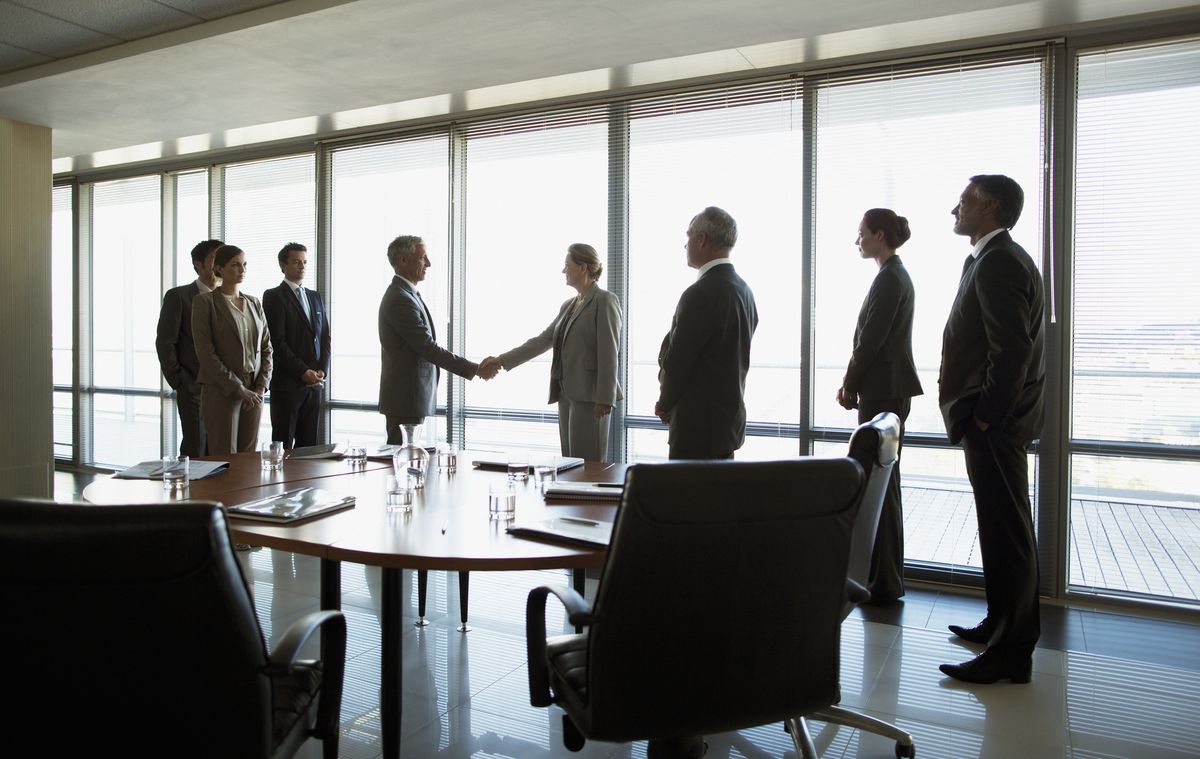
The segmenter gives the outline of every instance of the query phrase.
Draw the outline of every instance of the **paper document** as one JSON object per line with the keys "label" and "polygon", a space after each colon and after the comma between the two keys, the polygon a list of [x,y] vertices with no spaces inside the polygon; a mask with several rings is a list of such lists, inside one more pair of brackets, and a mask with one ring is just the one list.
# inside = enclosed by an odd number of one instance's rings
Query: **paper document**
{"label": "paper document", "polygon": [[292,449],[286,456],[287,460],[332,459],[340,458],[344,455],[345,445],[341,443],[328,444],[299,447]]}
{"label": "paper document", "polygon": [[308,487],[269,496],[243,504],[226,507],[227,514],[232,517],[273,522],[292,522],[349,508],[355,505],[354,496],[311,487]]}
{"label": "paper document", "polygon": [[[136,479],[161,480],[163,476],[163,470],[161,461],[145,461],[114,474],[114,478],[123,479]],[[201,479],[229,469],[230,463],[223,461],[206,461],[191,459],[189,463],[189,480]]]}
{"label": "paper document", "polygon": [[614,523],[573,517],[561,517],[555,519],[525,522],[515,522],[507,528],[507,532],[518,536],[574,543],[595,547],[608,547]]}
{"label": "paper document", "polygon": [[[481,458],[473,460],[472,464],[477,468],[489,470],[506,471],[508,467],[508,462],[506,457],[498,457],[496,458]],[[583,466],[585,462],[583,458],[559,456],[556,470],[560,472]],[[530,471],[532,474],[532,465],[530,465]]]}
{"label": "paper document", "polygon": [[623,488],[623,483],[594,483],[572,482],[559,482],[545,486],[544,499],[595,500],[617,502],[622,498]]}

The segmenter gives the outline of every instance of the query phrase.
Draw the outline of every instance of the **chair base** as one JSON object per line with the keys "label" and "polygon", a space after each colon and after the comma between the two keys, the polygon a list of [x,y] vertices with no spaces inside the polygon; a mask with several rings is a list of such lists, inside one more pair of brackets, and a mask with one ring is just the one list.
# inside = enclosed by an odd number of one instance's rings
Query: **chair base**
{"label": "chair base", "polygon": [[[896,742],[895,751],[897,757],[912,759],[915,755],[915,745],[911,734],[891,724],[868,715],[835,705],[794,720],[788,721],[798,752],[803,759],[818,759],[810,738],[808,742],[808,754],[797,738],[797,734],[792,723],[798,721],[803,728],[805,719],[809,719],[846,726],[890,738]],[[807,739],[808,735],[806,727],[803,734]]]}

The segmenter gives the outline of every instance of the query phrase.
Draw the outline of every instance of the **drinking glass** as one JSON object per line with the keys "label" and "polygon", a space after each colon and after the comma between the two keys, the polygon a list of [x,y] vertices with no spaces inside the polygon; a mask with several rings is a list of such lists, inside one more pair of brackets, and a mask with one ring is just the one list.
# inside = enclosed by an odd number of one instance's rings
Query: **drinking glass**
{"label": "drinking glass", "polygon": [[281,469],[283,464],[284,449],[282,441],[263,442],[261,449],[261,466],[264,471],[276,471]]}
{"label": "drinking glass", "polygon": [[507,464],[507,475],[509,480],[513,482],[527,482],[529,474],[529,456],[527,452],[523,451],[517,451],[508,453]]}
{"label": "drinking glass", "polygon": [[344,459],[353,466],[358,466],[365,465],[367,460],[366,448],[356,445],[348,445]]}
{"label": "drinking glass", "polygon": [[414,498],[414,490],[410,478],[406,476],[402,478],[395,475],[387,475],[385,483],[385,504],[387,511],[404,513],[412,510]]}
{"label": "drinking glass", "polygon": [[557,479],[558,456],[547,453],[545,454],[537,454],[532,457],[532,466],[534,481],[543,492],[548,487],[554,485]]}
{"label": "drinking glass", "polygon": [[447,473],[455,473],[457,469],[457,449],[443,441],[437,442],[436,451],[437,464],[439,471]]}
{"label": "drinking glass", "polygon": [[512,482],[506,480],[501,482],[493,482],[489,487],[489,496],[488,501],[490,519],[511,520],[515,515],[516,491]]}
{"label": "drinking glass", "polygon": [[163,489],[172,492],[177,492],[185,490],[189,487],[190,463],[190,458],[186,456],[167,456],[162,458],[162,473]]}

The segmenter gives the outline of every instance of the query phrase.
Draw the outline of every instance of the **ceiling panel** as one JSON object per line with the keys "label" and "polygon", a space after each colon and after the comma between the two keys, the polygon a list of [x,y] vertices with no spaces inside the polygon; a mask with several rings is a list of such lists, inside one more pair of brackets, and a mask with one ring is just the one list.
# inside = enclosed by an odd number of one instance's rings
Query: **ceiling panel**
{"label": "ceiling panel", "polygon": [[110,45],[119,44],[122,40],[39,12],[11,2],[0,2],[0,42],[56,58],[75,55]]}
{"label": "ceiling panel", "polygon": [[151,0],[90,0],[83,2],[76,0],[14,0],[11,4],[23,7],[122,40],[136,39],[199,22],[203,19]]}

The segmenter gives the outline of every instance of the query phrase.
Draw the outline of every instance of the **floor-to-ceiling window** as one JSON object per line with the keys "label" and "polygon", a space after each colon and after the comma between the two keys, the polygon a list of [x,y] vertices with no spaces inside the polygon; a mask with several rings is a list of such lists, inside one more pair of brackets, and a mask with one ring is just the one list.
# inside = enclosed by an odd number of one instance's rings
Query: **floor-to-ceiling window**
{"label": "floor-to-ceiling window", "polygon": [[[377,325],[379,304],[394,275],[385,255],[390,241],[403,234],[422,237],[432,264],[420,289],[438,327],[439,339],[445,345],[445,328],[449,320],[449,177],[448,138],[444,133],[384,143],[339,148],[329,151],[331,269],[328,306],[332,330],[332,362],[328,379],[330,397],[341,406],[331,411],[331,441],[384,443],[385,423],[374,408],[354,408],[378,403],[381,359]],[[439,384],[439,405],[445,407],[447,380]]]}
{"label": "floor-to-ceiling window", "polygon": [[53,399],[53,445],[55,458],[70,459],[74,456],[74,429],[75,407],[73,391],[74,333],[74,314],[76,299],[74,280],[73,229],[73,189],[70,185],[53,188],[51,221],[52,227],[51,270],[52,282],[52,381],[55,388]]}
{"label": "floor-to-ceiling window", "polygon": [[[562,271],[568,245],[577,242],[591,244],[604,261],[607,255],[608,127],[605,109],[591,110],[566,117],[517,121],[466,129],[464,254],[467,354],[473,361],[509,350],[543,331],[558,314],[561,304],[576,293],[566,284]],[[466,386],[465,400],[472,412],[466,419],[466,439],[470,445],[488,447],[531,446],[550,449],[559,448],[556,406],[548,406],[550,352],[509,372],[503,371],[489,383],[477,379]]]}
{"label": "floor-to-ceiling window", "polygon": [[1165,44],[1085,51],[1078,58],[1074,208],[1071,415],[1070,585],[1077,591],[1119,592],[1193,602],[1200,600],[1200,455],[1200,311],[1196,297],[1200,260],[1195,254],[1195,208],[1200,179],[1200,43],[1195,39]]}
{"label": "floor-to-ceiling window", "polygon": [[[914,282],[915,300],[913,350],[924,394],[914,399],[906,428],[910,443],[903,452],[905,549],[907,560],[954,566],[980,566],[974,508],[961,451],[956,448],[918,446],[916,439],[924,433],[943,443],[944,429],[937,403],[937,381],[943,329],[971,243],[953,233],[952,210],[972,174],[999,173],[1013,177],[1026,191],[1024,213],[1012,233],[1039,265],[1042,259],[1043,127],[1043,59],[1036,51],[1014,60],[956,61],[823,79],[816,88],[815,208],[814,367],[813,418],[815,427],[851,429],[857,412],[844,410],[835,400],[850,354],[858,310],[878,269],[872,260],[863,260],[855,246],[858,224],[867,208],[886,207],[907,218],[913,236],[897,251]],[[841,444],[817,445],[819,452],[842,451]]]}

